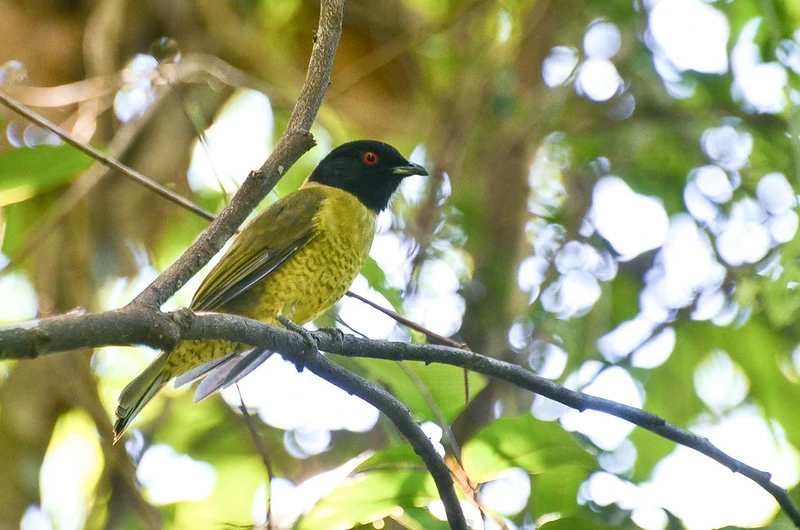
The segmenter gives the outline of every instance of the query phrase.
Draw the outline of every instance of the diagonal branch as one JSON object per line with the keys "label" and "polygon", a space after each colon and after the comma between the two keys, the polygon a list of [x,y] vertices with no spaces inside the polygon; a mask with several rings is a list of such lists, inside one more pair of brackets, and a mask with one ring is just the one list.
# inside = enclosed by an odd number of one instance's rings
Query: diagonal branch
{"label": "diagonal branch", "polygon": [[443,459],[436,451],[434,445],[414,419],[410,410],[394,396],[382,388],[360,377],[323,356],[318,354],[304,359],[305,365],[311,372],[353,395],[357,396],[374,406],[390,420],[409,443],[428,469],[435,482],[446,513],[450,528],[460,530],[467,530],[467,526],[449,469]]}
{"label": "diagonal branch", "polygon": [[[229,204],[179,259],[168,268],[131,303],[159,307],[219,251],[252,211],[274,187],[287,170],[315,143],[310,130],[330,82],[334,59],[341,35],[344,6],[344,0],[321,0],[319,27],[315,36],[306,78],[285,131],[271,154],[262,166],[250,174]],[[48,121],[22,106],[0,92],[0,103],[60,136],[67,142],[90,155],[101,163],[124,174],[192,212],[211,220],[213,215],[204,211],[189,201],[81,142]]]}
{"label": "diagonal branch", "polygon": [[32,122],[54,133],[67,143],[90,156],[104,166],[110,169],[115,170],[170,201],[206,219],[212,220],[214,215],[199,207],[184,197],[155,182],[137,171],[122,164],[114,158],[103,153],[78,139],[69,133],[38,114],[18,103],[2,92],[0,92],[0,103],[6,106]]}
{"label": "diagonal branch", "polygon": [[800,528],[800,511],[784,488],[772,482],[770,473],[756,469],[728,455],[706,439],[670,423],[658,416],[628,405],[568,389],[550,380],[537,375],[520,366],[463,350],[440,346],[378,341],[358,338],[347,335],[341,340],[333,340],[317,332],[315,336],[322,350],[351,357],[377,358],[397,361],[408,360],[429,363],[440,363],[458,366],[499,379],[503,380],[579,411],[596,410],[617,417],[698,452],[753,481],[772,495],[796,527]]}
{"label": "diagonal branch", "polygon": [[314,145],[314,140],[309,132],[329,84],[334,59],[341,34],[344,4],[344,0],[322,0],[320,11],[320,20],[304,84],[286,129],[268,159],[259,169],[252,172],[228,205],[180,258],[167,269],[132,302],[158,308],[219,251],[256,206],[262,201],[292,164]]}

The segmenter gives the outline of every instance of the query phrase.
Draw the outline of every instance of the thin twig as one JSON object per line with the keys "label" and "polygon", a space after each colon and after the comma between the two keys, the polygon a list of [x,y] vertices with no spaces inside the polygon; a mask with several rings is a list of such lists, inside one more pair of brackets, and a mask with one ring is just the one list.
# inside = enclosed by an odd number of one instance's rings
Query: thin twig
{"label": "thin twig", "polygon": [[446,442],[459,465],[462,463],[461,450],[458,445],[449,423],[426,385],[412,369],[404,363],[397,363],[400,368],[418,389],[436,417],[438,425],[443,429]]}
{"label": "thin twig", "polygon": [[[28,256],[30,252],[39,248],[42,240],[47,237],[64,217],[93,189],[111,172],[110,168],[100,163],[91,166],[82,174],[75,179],[69,187],[38,221],[37,225],[31,229],[30,235],[26,234],[25,239],[12,257],[12,265],[20,262]],[[117,132],[108,146],[109,156],[118,157],[127,150],[140,131],[142,123],[147,121],[161,106],[164,98],[158,98],[148,110],[147,114],[137,123],[131,122],[123,125]],[[189,210],[194,213],[202,208]]]}
{"label": "thin twig", "polygon": [[[436,417],[438,425],[442,428],[445,440],[449,447],[458,464],[461,465],[461,450],[457,443],[449,423],[441,409],[428,388],[415,372],[403,363],[398,363],[399,368],[403,371],[419,391],[433,412]],[[337,316],[337,321],[359,336],[368,339],[367,335],[359,331],[344,321],[341,317]]]}
{"label": "thin twig", "polygon": [[138,172],[122,164],[113,158],[82,142],[58,126],[12,99],[0,90],[0,103],[11,109],[37,125],[51,131],[69,144],[90,156],[107,167],[117,171],[154,192],[158,195],[198,215],[210,220],[214,218],[213,214],[209,213],[182,196],[164,187]]}
{"label": "thin twig", "polygon": [[314,334],[323,350],[344,355],[358,357],[383,358],[393,360],[414,360],[429,363],[437,362],[465,367],[472,371],[507,381],[515,385],[563,404],[578,411],[593,410],[606,413],[627,421],[686,447],[693,449],[753,481],[773,496],[795,525],[800,528],[800,510],[794,503],[786,490],[771,481],[771,474],[752,467],[728,455],[704,438],[678,427],[655,415],[637,408],[606,399],[571,390],[535,374],[520,366],[470,352],[435,345],[405,344],[372,341],[346,336],[340,340],[333,340],[323,334]]}
{"label": "thin twig", "polygon": [[239,396],[241,405],[239,409],[258,452],[261,457],[267,472],[266,497],[266,518],[267,530],[272,530],[271,494],[271,490],[274,473],[268,453],[259,435],[255,428],[255,424],[244,402],[240,387],[236,383],[236,388]]}
{"label": "thin twig", "polygon": [[462,349],[469,350],[469,348],[465,343],[461,343],[435,333],[431,331],[419,324],[403,316],[392,310],[385,308],[370,300],[358,294],[351,291],[347,291],[346,295],[356,299],[383,313],[398,322],[408,327],[425,335],[426,339],[432,343]]}
{"label": "thin twig", "polygon": [[351,394],[357,396],[374,406],[390,420],[411,445],[414,450],[423,461],[433,477],[445,509],[450,528],[458,530],[467,530],[467,526],[449,469],[429,438],[415,421],[410,410],[393,395],[374,384],[356,375],[321,355],[318,354],[305,358],[305,366],[312,372]]}
{"label": "thin twig", "polygon": [[7,89],[11,96],[22,105],[37,107],[63,107],[111,95],[116,92],[121,84],[121,75],[118,73],[113,75],[94,77],[56,86],[44,87],[21,85],[12,85]]}
{"label": "thin twig", "polygon": [[[366,304],[381,312],[398,322],[425,335],[426,339],[431,343],[462,349],[469,351],[470,349],[466,343],[461,343],[435,333],[431,331],[419,324],[389,309],[385,308],[370,300],[351,291],[347,291],[346,295],[361,301]],[[464,402],[469,404],[470,398],[469,371],[465,369],[463,374],[464,394]],[[460,462],[460,455],[458,459]]]}

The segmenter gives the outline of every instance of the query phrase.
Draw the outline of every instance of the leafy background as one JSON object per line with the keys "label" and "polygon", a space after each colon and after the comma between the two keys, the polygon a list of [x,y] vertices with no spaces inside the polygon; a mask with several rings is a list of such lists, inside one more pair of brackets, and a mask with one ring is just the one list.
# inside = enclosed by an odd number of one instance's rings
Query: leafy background
{"label": "leafy background", "polygon": [[[798,256],[795,188],[800,184],[797,110],[800,57],[800,3],[787,1],[496,1],[398,0],[387,2],[349,1],[331,86],[313,131],[319,143],[279,184],[275,196],[291,192],[332,146],[359,137],[383,138],[431,169],[430,179],[407,181],[383,224],[372,258],[352,289],[491,356],[521,364],[568,386],[636,405],[705,436],[736,457],[775,474],[775,482],[792,489],[800,479],[798,403]],[[216,212],[249,169],[259,166],[285,125],[305,72],[319,9],[312,1],[4,1],[0,3],[0,88],[100,149]],[[0,526],[32,528],[175,528],[260,524],[264,521],[266,470],[239,411],[235,391],[193,406],[190,389],[169,390],[143,413],[127,444],[110,445],[110,419],[117,393],[155,354],[142,348],[107,348],[0,366]],[[474,527],[633,528],[792,527],[768,495],[727,470],[654,435],[599,414],[571,412],[500,383],[471,376],[469,404],[464,402],[463,373],[447,367],[341,360],[344,365],[395,392],[450,454],[457,452],[486,516],[470,511]],[[123,305],[187,247],[206,223],[119,176],[91,166],[90,159],[6,111],[0,118],[7,133],[0,144],[0,321],[12,322],[74,309],[102,310]],[[304,380],[278,386],[294,370],[275,360],[241,386],[277,476],[271,486],[274,523],[289,528],[348,528],[380,521],[391,527],[443,527],[432,481],[418,459],[390,425],[369,409]],[[351,299],[337,306],[341,325],[375,338],[422,340]],[[187,305],[196,282],[178,294],[168,307]],[[209,151],[197,146],[198,131],[205,131]],[[317,324],[334,325],[332,314]]]}

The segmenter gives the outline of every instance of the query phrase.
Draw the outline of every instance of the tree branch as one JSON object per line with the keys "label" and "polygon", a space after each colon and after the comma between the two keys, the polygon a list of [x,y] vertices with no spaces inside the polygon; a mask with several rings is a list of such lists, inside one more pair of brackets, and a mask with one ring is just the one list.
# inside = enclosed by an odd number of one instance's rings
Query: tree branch
{"label": "tree branch", "polygon": [[756,469],[728,455],[706,439],[670,423],[658,416],[628,405],[568,389],[550,380],[537,375],[520,366],[467,351],[443,346],[388,342],[363,339],[347,335],[340,341],[331,339],[318,332],[313,334],[322,350],[351,357],[373,358],[400,361],[404,360],[446,364],[462,367],[489,376],[506,381],[579,411],[592,410],[599,411],[622,419],[684,446],[695,450],[730,469],[750,479],[771,494],[796,526],[800,529],[800,510],[794,503],[785,489],[772,482],[770,473]]}
{"label": "tree branch", "polygon": [[193,317],[190,311],[181,311],[173,313],[163,313],[136,306],[128,306],[123,308],[106,312],[86,314],[76,311],[59,316],[0,327],[0,360],[34,358],[48,354],[86,348],[95,348],[113,344],[127,345],[144,344],[161,349],[169,349],[177,343],[182,333],[181,328],[186,327]]}
{"label": "tree branch", "polygon": [[0,92],[0,104],[4,105],[39,126],[51,131],[67,143],[91,157],[102,165],[120,173],[157,194],[195,214],[211,221],[215,216],[184,197],[172,191],[149,178],[117,161],[114,157],[109,156],[90,146],[43,117],[18,103],[2,92]]}
{"label": "tree branch", "polygon": [[351,394],[357,396],[374,406],[389,419],[406,439],[431,473],[444,506],[450,527],[457,530],[467,530],[467,526],[449,469],[431,441],[414,419],[410,410],[400,401],[384,389],[358,376],[321,355],[317,354],[310,358],[305,358],[305,366],[315,374]]}
{"label": "tree branch", "polygon": [[[181,340],[207,340],[213,338],[225,338],[255,346],[263,344],[281,352],[287,358],[297,363],[302,363],[313,372],[350,393],[359,396],[385,414],[411,444],[433,476],[451,528],[467,530],[466,524],[449,470],[429,439],[417,424],[408,408],[388,392],[348,371],[318,354],[309,359],[306,354],[307,345],[302,337],[292,331],[267,325],[259,321],[233,315],[210,313],[195,314],[188,310],[181,310],[171,313],[162,313],[145,305],[130,304],[122,309],[96,314],[69,314],[0,328],[0,360],[31,358],[66,350],[114,345],[146,344],[158,349],[169,349]],[[329,333],[321,332],[322,336],[329,337]]]}
{"label": "tree branch", "polygon": [[287,128],[269,157],[259,169],[252,171],[232,200],[216,218],[190,201],[156,183],[134,170],[103,154],[73,137],[55,125],[1,93],[0,102],[35,123],[53,132],[78,149],[88,154],[100,163],[123,174],[193,213],[212,221],[208,227],[184,253],[181,257],[154,280],[132,303],[159,307],[218,252],[252,211],[266,196],[290,167],[307,151],[316,145],[310,130],[330,82],[334,59],[341,34],[344,0],[322,0],[319,27],[315,34],[313,47],[305,81],[292,112]]}
{"label": "tree branch", "polygon": [[[308,346],[298,334],[254,320],[234,315],[210,313],[195,313],[185,310],[164,314],[144,306],[130,306],[105,313],[83,315],[71,314],[0,328],[0,360],[30,358],[65,350],[113,345],[145,344],[165,350],[180,340],[224,339],[280,351],[283,356],[294,361],[307,361],[303,356]],[[310,332],[321,350],[340,355],[398,361],[414,361],[447,364],[464,368],[506,381],[580,411],[595,410],[620,418],[677,443],[695,450],[753,481],[771,494],[796,526],[800,527],[800,511],[783,488],[772,482],[770,474],[747,465],[725,453],[705,439],[638,408],[571,390],[531,372],[520,366],[464,350],[436,345],[388,342],[361,338],[350,335],[338,336],[323,332]],[[377,388],[366,389],[367,381],[346,380],[345,390],[359,395],[388,415],[405,435],[412,428],[402,422],[414,422],[404,406],[400,409]],[[320,375],[335,384],[340,384],[340,373],[321,361],[315,361],[312,370],[320,370]],[[440,488],[446,483],[453,484],[449,475],[442,475],[437,464],[427,466]],[[450,504],[448,514],[461,509]],[[404,410],[407,418],[399,419],[399,410]],[[421,444],[414,449],[425,450]]]}
{"label": "tree branch", "polygon": [[314,143],[310,130],[329,84],[334,59],[341,33],[344,4],[344,0],[322,0],[321,5],[320,20],[304,84],[291,116],[286,130],[265,163],[250,174],[229,204],[179,259],[168,268],[131,303],[159,307],[219,251],[256,206],[262,201],[284,174]]}

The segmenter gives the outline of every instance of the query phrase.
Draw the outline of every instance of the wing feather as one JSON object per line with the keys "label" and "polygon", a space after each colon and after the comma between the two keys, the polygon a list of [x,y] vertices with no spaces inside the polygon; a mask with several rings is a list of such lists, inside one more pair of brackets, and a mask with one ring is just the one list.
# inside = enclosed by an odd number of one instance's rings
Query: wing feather
{"label": "wing feather", "polygon": [[320,189],[302,188],[296,192],[277,201],[253,220],[234,242],[228,251],[203,281],[192,301],[191,308],[197,311],[213,311],[234,299],[271,274],[310,240],[314,233],[314,217],[324,196]]}

